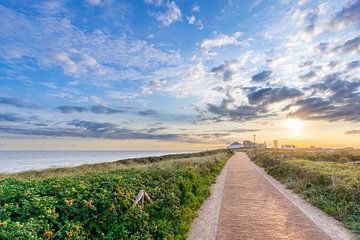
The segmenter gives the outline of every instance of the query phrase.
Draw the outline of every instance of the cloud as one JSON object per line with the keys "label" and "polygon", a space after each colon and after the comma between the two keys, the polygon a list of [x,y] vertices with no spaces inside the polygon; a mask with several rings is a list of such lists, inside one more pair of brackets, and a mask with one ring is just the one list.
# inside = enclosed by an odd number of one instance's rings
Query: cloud
{"label": "cloud", "polygon": [[252,81],[257,82],[263,82],[267,81],[271,78],[272,72],[273,71],[265,70],[263,71],[258,73],[252,76]]}
{"label": "cloud", "polygon": [[[75,75],[80,75],[87,72],[98,69],[99,70],[102,68],[94,58],[89,56],[85,54],[82,54],[77,51],[73,49],[68,53],[63,52],[55,54],[55,59],[59,61],[60,64],[63,68],[64,72],[70,75],[74,74]],[[77,61],[73,60],[73,59],[78,59],[80,59]],[[103,71],[107,71],[104,68]],[[71,55],[73,56],[72,60]]]}
{"label": "cloud", "polygon": [[307,67],[312,66],[313,62],[312,60],[308,60],[308,61],[303,62],[299,64],[299,67],[304,68],[302,67]]}
{"label": "cloud", "polygon": [[308,80],[316,76],[316,71],[312,70],[306,73],[307,74],[300,75],[300,78],[304,80]]}
{"label": "cloud", "polygon": [[191,17],[187,17],[188,23],[192,25],[193,24],[196,22],[196,18],[193,14]]}
{"label": "cloud", "polygon": [[125,112],[124,110],[120,109],[116,109],[107,107],[100,105],[95,105],[97,106],[92,106],[90,109],[91,112],[98,114],[108,114],[121,113]]}
{"label": "cloud", "polygon": [[360,67],[360,61],[358,60],[354,61],[352,61],[347,64],[347,70],[352,70],[356,69]]}
{"label": "cloud", "polygon": [[102,1],[103,0],[86,0],[87,3],[94,6],[98,6],[101,5]]}
{"label": "cloud", "polygon": [[328,63],[328,65],[327,66],[331,68],[333,68],[340,64],[340,61],[332,60]]}
{"label": "cloud", "polygon": [[181,20],[182,14],[180,9],[176,3],[174,2],[176,1],[171,1],[166,4],[167,10],[165,13],[161,13],[151,14],[152,16],[164,26],[168,27],[169,26],[173,23],[177,21]]}
{"label": "cloud", "polygon": [[360,130],[348,130],[350,131],[346,131],[345,134],[350,135],[356,134],[360,134]]}
{"label": "cloud", "polygon": [[163,50],[159,47],[142,40],[122,34],[114,34],[98,29],[91,31],[85,31],[72,23],[70,19],[65,16],[59,17],[43,16],[35,17],[31,14],[26,15],[20,11],[13,10],[0,5],[0,14],[3,25],[0,29],[0,59],[8,64],[18,72],[28,68],[38,67],[50,70],[60,66],[65,74],[74,77],[81,84],[89,84],[98,86],[105,81],[114,80],[143,80],[161,67],[176,66],[183,61],[179,52],[168,48]]}
{"label": "cloud", "polygon": [[184,135],[176,134],[157,134],[147,133],[146,131],[129,129],[127,128],[121,128],[116,125],[112,123],[106,122],[99,122],[79,120],[75,120],[68,123],[67,125],[72,127],[63,128],[65,127],[47,128],[48,127],[37,128],[29,128],[2,126],[0,126],[0,132],[14,134],[32,136],[57,137],[70,137],[93,138],[116,139],[122,140],[125,139],[147,139],[170,140],[181,140]]}
{"label": "cloud", "polygon": [[225,63],[211,69],[211,72],[215,74],[216,76],[221,77],[223,81],[228,81],[232,79],[232,76],[236,73],[231,69],[230,64]]}
{"label": "cloud", "polygon": [[66,114],[73,113],[91,112],[97,114],[108,114],[123,113],[129,111],[125,109],[118,109],[107,107],[100,105],[94,105],[88,108],[87,107],[77,106],[72,106],[66,105],[64,106],[60,106],[55,109],[62,111],[61,112]]}
{"label": "cloud", "polygon": [[338,53],[347,54],[352,54],[359,53],[360,51],[360,36],[358,36],[344,42],[343,44],[332,47],[329,43],[324,42],[317,45],[315,49],[319,52],[325,54],[333,54],[333,55]]}
{"label": "cloud", "polygon": [[162,139],[169,140],[176,139],[180,136],[176,134],[150,134],[130,129],[117,127],[116,125],[108,122],[102,123],[90,121],[75,120],[71,122],[70,121],[69,125],[74,126],[80,128],[79,135],[82,137],[109,138],[107,139]]}
{"label": "cloud", "polygon": [[359,99],[360,99],[360,96],[358,91],[360,86],[360,80],[353,79],[352,81],[344,80],[342,78],[340,73],[334,73],[325,76],[320,83],[316,83],[312,85],[312,89],[317,90],[322,92],[320,93],[328,93],[327,96],[330,99],[337,102],[338,103],[344,102],[348,100],[352,100],[353,101]]}
{"label": "cloud", "polygon": [[330,26],[334,28],[342,29],[346,27],[355,24],[353,25],[359,26],[360,24],[360,13],[359,15],[360,9],[360,0],[354,0],[352,1],[348,1],[344,6],[341,11],[340,11],[333,16],[330,22]]}
{"label": "cloud", "polygon": [[261,103],[263,105],[268,105],[274,103],[279,102],[297,97],[304,95],[303,94],[300,90],[292,88],[284,87],[280,87],[282,88],[263,88],[247,95],[250,104],[257,104]]}
{"label": "cloud", "polygon": [[192,7],[192,12],[200,12],[200,6],[195,2]]}
{"label": "cloud", "polygon": [[211,71],[216,77],[218,77],[222,78],[223,81],[228,81],[232,80],[234,75],[236,75],[236,70],[240,70],[239,69],[244,67],[250,55],[251,54],[247,53],[242,56],[236,59],[234,59],[230,61],[228,61],[218,66],[212,68]]}
{"label": "cloud", "polygon": [[163,4],[163,0],[144,0],[145,3],[149,5],[154,5],[158,7],[162,5]]}
{"label": "cloud", "polygon": [[62,111],[60,112],[65,113],[71,113],[80,112],[84,112],[88,111],[88,109],[84,107],[76,106],[69,106],[65,105],[67,106],[60,106],[55,109]]}
{"label": "cloud", "polygon": [[236,128],[228,131],[231,133],[240,133],[255,132],[260,131],[260,129],[256,129],[240,128]]}
{"label": "cloud", "polygon": [[145,131],[148,133],[152,133],[164,130],[166,130],[169,128],[165,127],[151,127],[144,130]]}
{"label": "cloud", "polygon": [[309,97],[311,98],[301,99],[299,100],[293,105],[299,107],[295,112],[292,112],[288,115],[293,116],[295,116],[304,119],[319,119],[323,118],[321,116],[334,109],[335,109],[335,107],[331,105],[331,101],[330,100],[326,100],[319,97]]}
{"label": "cloud", "polygon": [[262,107],[258,106],[243,105],[235,107],[236,108],[227,108],[222,105],[224,104],[222,104],[218,106],[213,104],[209,104],[207,110],[211,113],[215,115],[217,115],[217,117],[212,119],[210,117],[211,120],[220,121],[236,121],[241,122],[253,120],[255,119],[268,117],[274,115],[268,113],[267,110]]}
{"label": "cloud", "polygon": [[240,32],[236,32],[232,35],[221,34],[217,34],[214,38],[210,39],[205,39],[200,43],[200,47],[204,52],[207,55],[211,55],[215,54],[210,52],[211,49],[225,46],[230,45],[239,45],[243,43],[244,42],[239,41],[239,39],[242,35],[244,33]]}
{"label": "cloud", "polygon": [[143,116],[149,116],[158,115],[158,112],[156,110],[148,109],[150,110],[139,111],[138,113]]}
{"label": "cloud", "polygon": [[[297,110],[290,112],[289,115],[305,119],[322,119],[330,121],[337,121],[342,120],[356,122],[360,122],[360,93],[359,95],[360,82],[357,78],[350,81],[342,79],[339,73],[326,75],[320,83],[313,84],[310,89],[312,89],[315,95],[326,96],[326,99],[317,96],[313,96],[299,100],[291,106],[297,107]],[[290,108],[288,106],[285,110]]]}
{"label": "cloud", "polygon": [[339,52],[346,54],[353,53],[358,53],[360,50],[360,36],[358,36],[354,38],[346,41],[343,45],[337,46],[332,50]]}
{"label": "cloud", "polygon": [[39,108],[36,105],[32,104],[21,99],[8,97],[0,97],[0,105],[8,105],[20,108],[26,108],[30,109]]}
{"label": "cloud", "polygon": [[9,113],[3,114],[0,113],[0,121],[15,122],[22,122],[26,121],[26,119],[22,117],[17,114],[13,113]]}
{"label": "cloud", "polygon": [[313,10],[308,10],[304,12],[301,18],[302,24],[306,28],[303,30],[307,33],[311,33],[314,32],[315,28],[315,24],[318,18],[319,10],[317,9],[311,9]]}
{"label": "cloud", "polygon": [[274,114],[269,114],[265,106],[243,105],[239,106],[235,105],[236,100],[234,96],[231,95],[228,90],[226,94],[222,101],[219,105],[213,104],[207,104],[207,111],[216,117],[204,117],[200,118],[200,121],[205,120],[211,120],[216,122],[223,121],[237,121],[242,122],[256,119],[261,118],[272,116]]}

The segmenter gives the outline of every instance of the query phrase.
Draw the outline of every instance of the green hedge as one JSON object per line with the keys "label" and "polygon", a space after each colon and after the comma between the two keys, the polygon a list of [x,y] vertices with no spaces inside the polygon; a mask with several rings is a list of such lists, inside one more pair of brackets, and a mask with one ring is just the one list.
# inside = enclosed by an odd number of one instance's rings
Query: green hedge
{"label": "green hedge", "polygon": [[[19,180],[12,178],[0,180],[0,239],[185,239],[191,223],[198,209],[209,194],[209,187],[226,162],[230,155],[225,153],[224,158],[201,162],[178,164],[174,167],[164,169],[153,167],[141,170],[137,169],[128,169],[102,173],[89,173],[81,176],[49,178],[41,180]],[[153,200],[153,203],[146,203],[143,211],[137,206],[133,206],[134,199],[139,189],[145,189]]]}
{"label": "green hedge", "polygon": [[[285,158],[283,159],[269,150],[266,151],[258,151],[256,155],[254,152],[249,154],[251,158],[255,163],[264,168],[271,175],[304,197],[304,199],[321,209],[328,214],[345,223],[348,228],[360,234],[360,167],[351,164],[334,162],[318,161],[293,158]],[[334,187],[332,183],[332,174],[336,174],[336,186]]]}

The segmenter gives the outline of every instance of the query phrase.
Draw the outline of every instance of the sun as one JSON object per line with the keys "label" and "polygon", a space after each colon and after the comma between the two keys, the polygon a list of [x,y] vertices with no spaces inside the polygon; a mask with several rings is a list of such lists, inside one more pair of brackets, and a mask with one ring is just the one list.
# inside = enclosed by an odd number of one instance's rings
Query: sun
{"label": "sun", "polygon": [[304,121],[300,120],[302,119],[293,118],[289,118],[285,120],[284,125],[286,127],[294,133],[301,133],[302,130],[305,125]]}

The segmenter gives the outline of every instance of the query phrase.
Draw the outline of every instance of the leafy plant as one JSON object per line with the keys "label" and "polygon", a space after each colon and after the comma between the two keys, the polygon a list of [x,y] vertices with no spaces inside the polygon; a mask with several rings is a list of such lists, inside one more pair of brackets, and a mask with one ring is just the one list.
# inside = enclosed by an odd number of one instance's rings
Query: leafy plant
{"label": "leafy plant", "polygon": [[[176,162],[173,166],[163,167],[156,165],[141,169],[132,168],[105,172],[95,172],[72,176],[47,178],[40,180],[33,179],[25,180],[10,178],[0,180],[0,239],[185,239],[191,222],[195,216],[196,211],[209,194],[209,187],[231,154],[227,151],[209,160],[205,157],[192,161]],[[138,206],[133,205],[134,198],[140,189],[145,189],[153,200],[153,203],[147,203],[143,212]]]}

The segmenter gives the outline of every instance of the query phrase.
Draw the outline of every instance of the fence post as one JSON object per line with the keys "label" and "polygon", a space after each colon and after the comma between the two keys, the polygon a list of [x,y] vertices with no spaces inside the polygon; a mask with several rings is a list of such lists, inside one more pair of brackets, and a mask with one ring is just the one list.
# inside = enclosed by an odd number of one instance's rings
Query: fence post
{"label": "fence post", "polygon": [[335,173],[332,173],[331,177],[332,181],[332,185],[335,189],[336,185],[336,177]]}
{"label": "fence post", "polygon": [[152,203],[152,201],[148,194],[145,190],[140,190],[136,197],[134,201],[134,206],[138,204],[139,204],[140,200],[141,202],[141,210],[144,210],[144,204],[145,200],[151,203]]}

